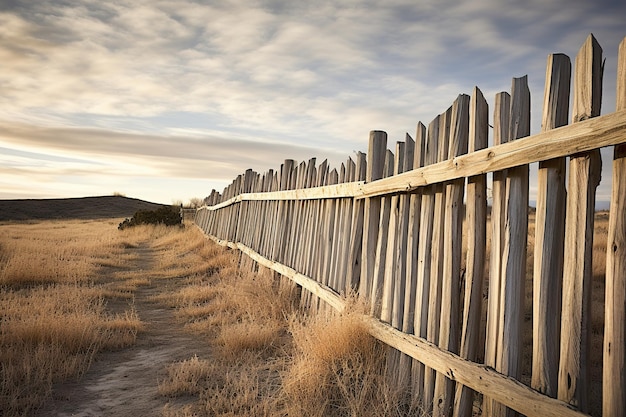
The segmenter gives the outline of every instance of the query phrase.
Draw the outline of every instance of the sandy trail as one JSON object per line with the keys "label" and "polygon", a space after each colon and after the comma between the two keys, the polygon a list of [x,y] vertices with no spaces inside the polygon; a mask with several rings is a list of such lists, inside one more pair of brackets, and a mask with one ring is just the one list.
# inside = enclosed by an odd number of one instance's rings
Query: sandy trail
{"label": "sandy trail", "polygon": [[[168,403],[180,405],[193,400],[193,398],[166,398],[158,394],[158,382],[166,377],[166,366],[177,361],[188,359],[194,355],[205,359],[209,354],[209,345],[199,337],[195,337],[183,331],[182,323],[177,322],[173,314],[175,310],[164,306],[149,298],[177,285],[181,279],[153,279],[150,286],[140,287],[135,293],[134,305],[140,318],[145,324],[145,330],[139,333],[136,344],[123,350],[98,354],[89,371],[78,381],[63,383],[54,387],[53,396],[44,407],[37,412],[35,416],[131,416],[135,417],[161,415],[164,405]],[[135,267],[148,271],[154,255],[149,247],[134,248],[140,256]]]}

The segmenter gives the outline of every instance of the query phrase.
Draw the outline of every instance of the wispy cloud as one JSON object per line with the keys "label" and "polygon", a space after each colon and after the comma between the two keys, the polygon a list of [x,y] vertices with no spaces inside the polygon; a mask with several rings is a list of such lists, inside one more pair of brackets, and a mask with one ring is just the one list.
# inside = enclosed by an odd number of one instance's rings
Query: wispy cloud
{"label": "wispy cloud", "polygon": [[[140,0],[132,2],[85,0],[54,2],[4,2],[0,10],[0,144],[14,151],[3,156],[28,173],[43,172],[38,157],[14,154],[20,151],[108,162],[112,175],[131,175],[124,168],[114,169],[118,160],[137,167],[139,177],[205,178],[217,186],[249,167],[260,170],[278,166],[283,158],[307,159],[316,156],[338,163],[356,150],[365,150],[368,130],[387,130],[391,140],[402,139],[405,131],[413,132],[418,119],[426,123],[446,109],[459,93],[468,93],[477,84],[490,99],[496,91],[509,90],[511,77],[529,73],[533,99],[533,130],[538,131],[546,54],[563,51],[573,57],[589,32],[594,32],[608,54],[604,111],[614,109],[615,51],[622,38],[626,7],[609,1],[598,3],[529,0],[520,5],[489,0],[472,2],[436,1],[365,0],[312,2],[276,0],[205,2],[186,0]],[[56,159],[57,169],[61,172],[73,163]],[[92,175],[88,169],[80,173],[85,179]],[[192,195],[201,195],[211,190],[199,190]]]}

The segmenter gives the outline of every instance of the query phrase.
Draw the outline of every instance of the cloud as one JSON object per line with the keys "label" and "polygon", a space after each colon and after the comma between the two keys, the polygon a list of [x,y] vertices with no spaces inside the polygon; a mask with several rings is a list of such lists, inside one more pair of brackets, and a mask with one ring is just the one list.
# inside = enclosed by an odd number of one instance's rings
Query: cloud
{"label": "cloud", "polygon": [[70,154],[80,158],[102,159],[149,167],[141,175],[197,176],[199,171],[217,183],[250,167],[260,170],[277,167],[283,159],[330,158],[335,166],[355,150],[366,150],[368,131],[378,129],[389,132],[390,143],[414,132],[417,120],[426,124],[449,106],[459,93],[468,93],[477,84],[491,103],[496,92],[510,89],[511,77],[529,74],[533,107],[533,132],[539,130],[546,55],[552,52],[566,52],[573,58],[588,33],[593,30],[608,54],[604,111],[613,111],[615,76],[614,55],[623,34],[624,6],[608,2],[596,3],[529,0],[522,5],[486,0],[472,2],[440,1],[365,0],[308,2],[276,0],[206,2],[187,0],[139,0],[132,3],[85,0],[5,3],[0,7],[0,59],[4,64],[0,76],[0,105],[5,147],[58,156]]}

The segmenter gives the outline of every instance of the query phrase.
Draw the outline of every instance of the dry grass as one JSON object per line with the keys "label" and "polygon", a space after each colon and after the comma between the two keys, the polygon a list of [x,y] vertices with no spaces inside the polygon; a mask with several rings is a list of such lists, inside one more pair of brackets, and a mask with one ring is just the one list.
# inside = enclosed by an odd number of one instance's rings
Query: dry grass
{"label": "dry grass", "polygon": [[114,221],[76,221],[48,221],[22,224],[14,223],[1,225],[0,252],[0,364],[0,415],[23,415],[39,405],[50,394],[53,383],[67,379],[78,377],[86,371],[97,352],[104,349],[118,349],[133,343],[142,324],[133,308],[117,314],[107,311],[105,297],[122,294],[119,288],[108,288],[97,283],[103,266],[121,268],[127,261],[124,254],[125,238],[140,239],[129,234],[122,235],[118,232]]}
{"label": "dry grass", "polygon": [[[208,273],[191,276],[184,285],[160,298],[177,308],[177,317],[186,324],[189,331],[208,338],[213,347],[211,359],[194,357],[171,365],[168,369],[168,377],[159,383],[160,391],[163,396],[197,396],[197,401],[180,408],[167,406],[164,411],[165,416],[382,416],[404,415],[406,411],[417,412],[405,404],[405,400],[388,382],[384,371],[387,349],[370,337],[360,320],[358,311],[341,315],[302,319],[295,292],[266,269],[256,274],[238,269],[238,254],[208,242],[197,246],[190,237],[188,248],[209,257]],[[167,245],[180,245],[174,240],[169,240]],[[173,261],[163,261],[174,266]]]}

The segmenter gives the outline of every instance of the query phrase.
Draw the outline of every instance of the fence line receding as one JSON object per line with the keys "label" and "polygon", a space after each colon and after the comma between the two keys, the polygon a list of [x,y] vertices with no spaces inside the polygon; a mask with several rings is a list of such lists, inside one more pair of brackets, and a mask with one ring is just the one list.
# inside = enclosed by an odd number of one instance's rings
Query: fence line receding
{"label": "fence line receding", "polygon": [[[393,152],[387,149],[387,134],[380,131],[371,131],[367,155],[360,153],[332,171],[326,163],[285,161],[278,170],[260,174],[248,169],[220,193],[213,191],[196,214],[195,223],[213,240],[243,252],[241,268],[268,267],[299,285],[302,306],[312,311],[344,310],[347,294],[355,294],[370,306],[370,314],[363,317],[372,335],[392,347],[388,359],[390,377],[416,397],[436,416],[471,416],[478,406],[484,416],[509,416],[513,410],[531,416],[626,415],[626,37],[619,47],[616,112],[600,116],[603,65],[601,47],[591,34],[580,49],[573,66],[563,53],[548,56],[541,133],[530,136],[530,94],[526,77],[514,78],[510,93],[497,93],[493,113],[493,144],[488,147],[489,113],[487,102],[477,87],[470,96],[461,94],[450,107],[427,125],[418,122],[415,135],[397,143]],[[606,255],[603,350],[592,344],[592,313],[594,210],[602,163],[599,149],[610,145],[614,150]],[[536,210],[529,210],[529,163],[538,162]],[[602,358],[602,381],[593,382],[592,365]],[[488,207],[487,173],[491,179],[491,203]],[[529,218],[534,218],[534,232],[529,233]],[[574,110],[568,125],[570,99]]]}

